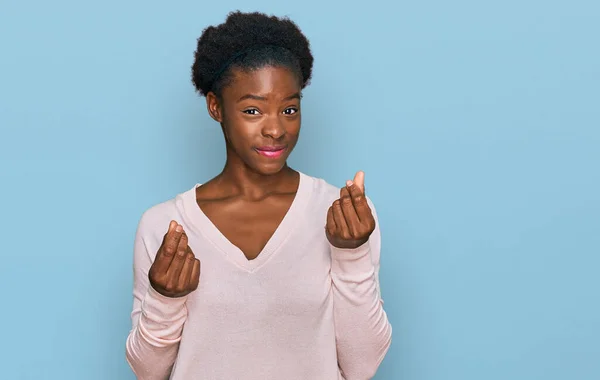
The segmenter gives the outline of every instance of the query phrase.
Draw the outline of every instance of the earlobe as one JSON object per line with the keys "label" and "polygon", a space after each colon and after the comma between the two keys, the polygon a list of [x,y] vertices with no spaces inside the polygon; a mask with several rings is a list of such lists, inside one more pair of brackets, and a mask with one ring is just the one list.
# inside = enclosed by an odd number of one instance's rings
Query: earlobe
{"label": "earlobe", "polygon": [[218,97],[213,92],[209,92],[206,96],[206,100],[207,108],[209,115],[216,121],[220,123],[222,123],[222,117],[221,106],[219,102]]}

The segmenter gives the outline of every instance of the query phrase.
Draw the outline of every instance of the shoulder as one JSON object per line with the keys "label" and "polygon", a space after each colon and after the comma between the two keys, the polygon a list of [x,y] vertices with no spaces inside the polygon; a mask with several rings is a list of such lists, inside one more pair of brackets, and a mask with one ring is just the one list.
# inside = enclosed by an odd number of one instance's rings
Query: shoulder
{"label": "shoulder", "polygon": [[138,233],[144,236],[155,236],[159,235],[162,237],[167,230],[171,220],[175,220],[181,223],[184,216],[186,199],[190,197],[195,190],[196,186],[193,187],[193,188],[186,190],[167,200],[152,205],[142,212],[138,225]]}
{"label": "shoulder", "polygon": [[312,188],[315,199],[330,203],[339,198],[340,192],[340,188],[335,186],[324,179],[323,178],[308,176],[312,182],[313,186]]}

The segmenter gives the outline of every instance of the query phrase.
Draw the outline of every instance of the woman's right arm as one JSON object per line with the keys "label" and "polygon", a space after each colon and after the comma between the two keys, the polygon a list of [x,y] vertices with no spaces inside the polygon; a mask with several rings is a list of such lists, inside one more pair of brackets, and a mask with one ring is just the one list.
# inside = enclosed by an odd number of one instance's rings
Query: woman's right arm
{"label": "woman's right arm", "polygon": [[178,224],[172,221],[159,249],[149,247],[153,239],[145,235],[151,231],[145,228],[143,216],[136,233],[134,248],[134,270],[133,309],[131,314],[132,328],[126,340],[126,359],[139,380],[168,380],[177,355],[183,327],[187,317],[186,301],[187,295],[197,287],[199,275],[199,264],[187,244],[187,238]]}

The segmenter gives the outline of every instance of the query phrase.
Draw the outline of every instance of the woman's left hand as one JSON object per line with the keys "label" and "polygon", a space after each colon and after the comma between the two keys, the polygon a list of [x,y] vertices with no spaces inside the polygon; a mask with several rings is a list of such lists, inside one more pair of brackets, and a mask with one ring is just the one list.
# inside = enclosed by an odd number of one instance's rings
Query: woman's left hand
{"label": "woman's left hand", "polygon": [[353,181],[348,181],[346,186],[340,190],[340,198],[334,201],[327,214],[326,234],[327,238],[332,245],[338,248],[349,249],[357,248],[367,242],[371,234],[375,228],[375,220],[366,198],[364,190],[364,172],[360,171],[356,173]]}

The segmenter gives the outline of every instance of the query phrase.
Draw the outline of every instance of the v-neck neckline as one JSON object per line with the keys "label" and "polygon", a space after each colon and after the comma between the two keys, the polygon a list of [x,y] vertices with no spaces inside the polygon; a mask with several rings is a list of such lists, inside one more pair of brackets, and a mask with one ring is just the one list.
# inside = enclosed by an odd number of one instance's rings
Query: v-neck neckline
{"label": "v-neck neckline", "polygon": [[265,263],[275,254],[291,233],[301,217],[309,201],[313,187],[311,183],[311,178],[299,171],[299,182],[297,191],[289,208],[281,221],[265,245],[256,258],[249,260],[241,249],[231,242],[216,226],[201,209],[197,203],[196,196],[196,189],[202,184],[197,184],[191,189],[184,193],[183,197],[185,212],[191,222],[191,227],[201,234],[211,242],[234,263],[248,272],[252,272],[258,269]]}

